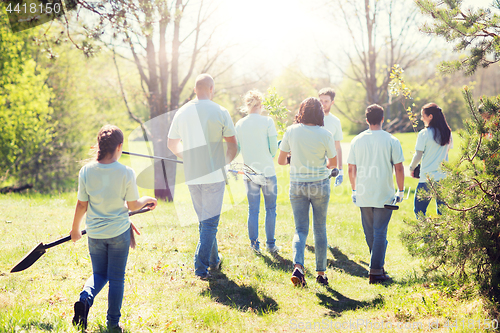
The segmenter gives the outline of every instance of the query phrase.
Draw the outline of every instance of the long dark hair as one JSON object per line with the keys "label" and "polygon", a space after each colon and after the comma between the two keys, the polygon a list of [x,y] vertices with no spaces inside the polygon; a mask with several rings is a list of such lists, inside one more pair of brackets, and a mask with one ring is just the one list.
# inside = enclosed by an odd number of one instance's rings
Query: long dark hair
{"label": "long dark hair", "polygon": [[429,103],[424,105],[422,109],[427,116],[432,115],[433,117],[428,126],[429,127],[434,129],[434,139],[439,145],[443,146],[450,143],[451,134],[451,130],[449,126],[446,121],[444,114],[441,109],[437,104],[433,103]]}
{"label": "long dark hair", "polygon": [[109,154],[113,154],[118,146],[123,142],[124,137],[122,132],[117,126],[111,125],[104,125],[100,130],[98,136],[98,140],[97,161],[101,161],[103,159]]}
{"label": "long dark hair", "polygon": [[324,115],[321,103],[317,98],[311,97],[304,100],[300,105],[299,111],[295,117],[294,123],[304,123],[302,124],[311,123],[320,126],[324,126]]}

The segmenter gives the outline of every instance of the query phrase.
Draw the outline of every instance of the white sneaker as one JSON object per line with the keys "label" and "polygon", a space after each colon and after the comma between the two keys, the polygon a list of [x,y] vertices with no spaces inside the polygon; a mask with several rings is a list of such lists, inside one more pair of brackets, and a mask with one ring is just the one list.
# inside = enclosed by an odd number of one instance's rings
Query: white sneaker
{"label": "white sneaker", "polygon": [[271,253],[271,254],[275,254],[279,252],[281,250],[281,246],[274,245],[273,247],[267,247],[267,251]]}

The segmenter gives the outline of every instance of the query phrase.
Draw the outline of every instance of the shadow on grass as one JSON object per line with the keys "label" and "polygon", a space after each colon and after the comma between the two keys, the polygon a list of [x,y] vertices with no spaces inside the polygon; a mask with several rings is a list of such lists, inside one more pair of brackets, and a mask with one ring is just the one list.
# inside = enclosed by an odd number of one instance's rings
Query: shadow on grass
{"label": "shadow on grass", "polygon": [[[362,266],[355,262],[351,260],[336,247],[331,247],[329,244],[328,248],[333,256],[335,260],[327,259],[327,267],[336,268],[340,269],[349,274],[353,276],[362,277],[368,277],[368,270]],[[306,249],[314,254],[315,251],[315,247],[310,245],[305,244]],[[361,262],[364,264],[369,265],[363,262]]]}
{"label": "shadow on grass", "polygon": [[348,274],[353,276],[362,277],[368,277],[368,271],[366,268],[351,260],[336,247],[329,246],[329,249],[335,260],[327,259],[327,267],[337,268],[342,270]]}
{"label": "shadow on grass", "polygon": [[276,253],[269,257],[265,255],[260,256],[270,268],[276,269],[280,270],[284,272],[292,272],[294,266],[292,261],[288,259],[283,258],[280,254]]}
{"label": "shadow on grass", "polygon": [[[92,333],[110,333],[111,331],[112,330],[108,329],[106,325],[98,324],[98,328],[92,331],[91,332]],[[124,324],[123,328],[123,332],[126,333],[132,333]],[[90,332],[87,328],[87,330],[83,329],[79,330],[78,331],[82,333]],[[116,331],[117,330],[113,331],[116,332]]]}
{"label": "shadow on grass", "polygon": [[331,311],[327,314],[331,317],[339,317],[342,312],[364,308],[376,307],[384,303],[383,295],[379,295],[370,301],[358,301],[345,296],[330,287],[326,287],[327,293],[321,293],[317,292],[316,294],[320,300],[320,305],[324,307]]}
{"label": "shadow on grass", "polygon": [[[50,323],[40,322],[33,320],[32,320],[27,324],[22,326],[27,329],[31,332],[31,329],[37,329],[37,331],[44,331],[51,332],[55,329],[54,325]],[[17,326],[15,331],[18,332],[17,328]],[[21,332],[26,332],[22,330],[21,330]]]}
{"label": "shadow on grass", "polygon": [[452,290],[458,290],[463,289],[465,285],[467,280],[463,280],[457,277],[452,276],[448,272],[444,271],[436,270],[420,273],[417,273],[414,268],[413,270],[408,272],[405,276],[393,281],[393,284],[404,286],[423,285],[421,286],[427,287],[431,286],[439,289],[443,288],[447,291]]}
{"label": "shadow on grass", "polygon": [[275,312],[279,309],[278,303],[273,299],[261,293],[259,293],[251,286],[240,285],[229,279],[223,272],[213,273],[214,278],[209,281],[209,288],[200,294],[203,296],[212,298],[215,302],[226,305],[243,312],[252,311],[259,315],[262,315]]}
{"label": "shadow on grass", "polygon": [[305,247],[307,250],[313,253],[315,252],[315,247],[307,244],[306,243]]}

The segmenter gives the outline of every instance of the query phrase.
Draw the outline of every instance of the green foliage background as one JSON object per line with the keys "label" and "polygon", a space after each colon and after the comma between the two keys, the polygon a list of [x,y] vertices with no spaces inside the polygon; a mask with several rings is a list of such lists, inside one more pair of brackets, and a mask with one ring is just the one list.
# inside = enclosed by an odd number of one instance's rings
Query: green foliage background
{"label": "green foliage background", "polygon": [[38,67],[36,62],[30,56],[31,50],[29,44],[31,36],[29,32],[14,34],[10,32],[6,15],[0,15],[0,176],[3,181],[9,175],[18,176],[28,182],[32,181],[32,173],[36,174],[37,170],[32,170],[33,162],[40,162],[44,159],[40,152],[44,151],[51,142],[54,136],[57,123],[53,118],[53,109],[49,103],[54,95],[52,90],[46,83],[49,74],[46,69]]}

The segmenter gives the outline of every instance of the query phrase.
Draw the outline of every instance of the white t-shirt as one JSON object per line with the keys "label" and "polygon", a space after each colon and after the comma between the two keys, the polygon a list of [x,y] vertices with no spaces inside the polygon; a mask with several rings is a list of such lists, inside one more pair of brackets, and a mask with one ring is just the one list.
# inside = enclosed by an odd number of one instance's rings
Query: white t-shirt
{"label": "white t-shirt", "polygon": [[331,132],[335,141],[342,141],[343,137],[342,129],[340,119],[330,113],[327,113],[329,114],[324,116],[324,126],[327,130]]}
{"label": "white t-shirt", "polygon": [[259,114],[250,114],[236,122],[235,128],[237,135],[237,140],[240,147],[244,162],[253,169],[263,173],[265,177],[270,177],[276,175],[271,149],[270,140],[274,140],[275,148],[277,145],[277,134],[274,122],[270,117],[263,116]]}
{"label": "white t-shirt", "polygon": [[295,124],[287,128],[280,145],[280,150],[286,152],[291,152],[290,177],[290,182],[313,182],[327,179],[331,172],[327,169],[327,158],[334,158],[337,154],[333,138],[331,133],[323,127],[319,126],[310,126],[302,124]]}
{"label": "white t-shirt", "polygon": [[97,239],[106,239],[115,237],[120,235],[129,229],[130,225],[128,213],[128,209],[125,205],[125,201],[134,201],[139,199],[139,195],[136,183],[134,170],[117,162],[107,164],[103,164],[93,161],[82,167],[79,173],[79,184],[77,198],[81,201],[88,201],[88,207],[86,215],[86,230],[89,237]]}
{"label": "white t-shirt", "polygon": [[416,144],[415,149],[419,151],[423,151],[420,174],[419,183],[423,183],[427,182],[427,175],[437,181],[446,177],[445,173],[441,171],[441,163],[444,161],[448,161],[448,150],[454,147],[451,134],[450,135],[450,143],[442,146],[434,140],[434,128],[424,128],[419,132]]}
{"label": "white t-shirt", "polygon": [[224,181],[225,151],[223,143],[223,137],[228,137],[235,136],[235,131],[234,126],[228,111],[214,102],[207,100],[194,100],[187,103],[178,110],[173,119],[171,127],[169,131],[168,138],[173,139],[181,139],[183,144],[183,153],[184,168],[186,184],[190,185],[215,183]]}
{"label": "white t-shirt", "polygon": [[356,165],[357,170],[356,183],[356,205],[359,207],[367,207],[384,208],[384,204],[389,204],[394,197],[395,191],[393,177],[393,165],[404,161],[403,151],[399,140],[387,132],[382,130],[373,131],[368,129],[355,137],[351,142],[350,152],[347,161],[348,164]]}

